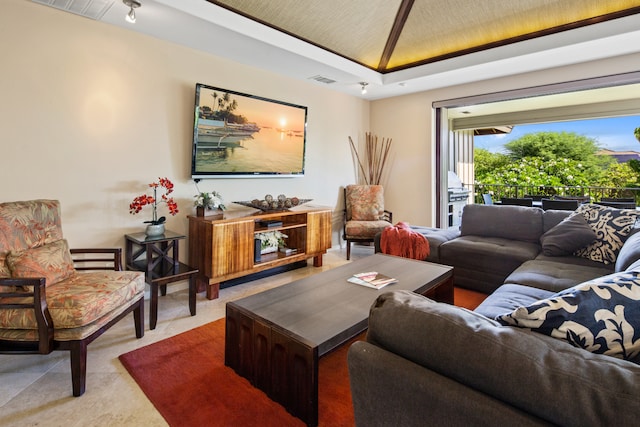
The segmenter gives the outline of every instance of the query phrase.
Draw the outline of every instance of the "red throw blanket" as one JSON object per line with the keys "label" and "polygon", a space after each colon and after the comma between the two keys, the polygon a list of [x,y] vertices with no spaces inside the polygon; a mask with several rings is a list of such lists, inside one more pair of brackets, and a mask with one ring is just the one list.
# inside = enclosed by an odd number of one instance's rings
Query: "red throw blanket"
{"label": "red throw blanket", "polygon": [[428,256],[430,252],[429,242],[426,237],[419,233],[412,230],[408,223],[400,222],[393,226],[386,227],[382,232],[380,242],[382,253],[420,260],[425,260]]}

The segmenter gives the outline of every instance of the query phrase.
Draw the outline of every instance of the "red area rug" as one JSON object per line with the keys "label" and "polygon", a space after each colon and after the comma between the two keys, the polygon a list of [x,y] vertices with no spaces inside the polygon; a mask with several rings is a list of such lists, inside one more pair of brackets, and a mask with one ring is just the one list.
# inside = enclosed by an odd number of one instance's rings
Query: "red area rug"
{"label": "red area rug", "polygon": [[[153,404],[171,426],[253,426],[274,427],[305,426],[302,421],[292,416],[280,405],[272,401],[261,391],[251,386],[249,382],[224,365],[224,319],[216,321],[120,356],[120,360]],[[364,338],[364,333],[319,360],[319,426],[355,426],[346,359],[348,348],[353,341]],[[455,304],[472,310],[487,296],[476,292],[455,288]]]}
{"label": "red area rug", "polygon": [[[268,398],[265,393],[255,388],[245,379],[224,365],[224,318],[178,335],[119,356],[125,367],[160,413],[171,426],[246,426],[257,425],[269,427],[305,426],[303,422],[289,414],[282,406]],[[354,426],[354,422],[346,359],[348,344],[321,358],[319,369],[319,426]],[[363,335],[354,339],[363,339]]]}

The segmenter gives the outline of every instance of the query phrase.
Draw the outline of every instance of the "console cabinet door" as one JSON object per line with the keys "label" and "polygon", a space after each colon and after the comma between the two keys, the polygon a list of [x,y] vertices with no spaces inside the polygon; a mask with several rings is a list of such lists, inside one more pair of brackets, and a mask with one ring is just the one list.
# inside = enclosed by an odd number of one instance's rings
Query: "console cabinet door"
{"label": "console cabinet door", "polygon": [[251,270],[253,268],[254,234],[254,219],[230,222],[214,222],[212,236],[212,249],[211,266],[212,278],[220,277],[235,273]]}
{"label": "console cabinet door", "polygon": [[328,211],[310,212],[307,213],[307,253],[312,254],[320,252],[324,252],[331,247],[332,216],[332,212],[327,210]]}

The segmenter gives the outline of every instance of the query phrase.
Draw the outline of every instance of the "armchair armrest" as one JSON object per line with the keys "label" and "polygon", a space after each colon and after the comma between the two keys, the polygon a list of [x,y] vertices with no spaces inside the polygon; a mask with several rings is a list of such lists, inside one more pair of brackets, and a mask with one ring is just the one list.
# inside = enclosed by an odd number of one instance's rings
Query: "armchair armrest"
{"label": "armchair armrest", "polygon": [[387,210],[384,210],[384,213],[382,219],[387,221],[391,223],[393,223],[392,218],[392,212]]}
{"label": "armchair armrest", "polygon": [[45,278],[26,278],[22,279],[12,278],[0,279],[0,309],[33,309],[38,327],[38,342],[4,341],[0,340],[0,353],[4,350],[8,350],[29,353],[37,352],[43,354],[49,354],[54,348],[53,342],[54,334],[53,322],[48,309],[46,298]]}
{"label": "armchair armrest", "polygon": [[74,264],[75,270],[109,270],[122,271],[122,248],[83,248],[81,249],[71,249],[70,251]]}

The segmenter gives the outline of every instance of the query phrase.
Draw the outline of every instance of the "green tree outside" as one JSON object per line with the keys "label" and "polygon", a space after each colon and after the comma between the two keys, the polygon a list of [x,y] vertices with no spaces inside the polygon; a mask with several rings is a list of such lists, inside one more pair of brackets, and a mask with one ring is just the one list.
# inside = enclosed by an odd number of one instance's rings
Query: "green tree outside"
{"label": "green tree outside", "polygon": [[612,157],[595,154],[601,149],[595,139],[569,132],[539,132],[525,135],[505,145],[505,153],[492,153],[483,149],[475,149],[474,156],[476,184],[514,185],[536,187],[592,186],[615,187],[636,186],[638,182],[638,174],[627,164],[619,164]]}

